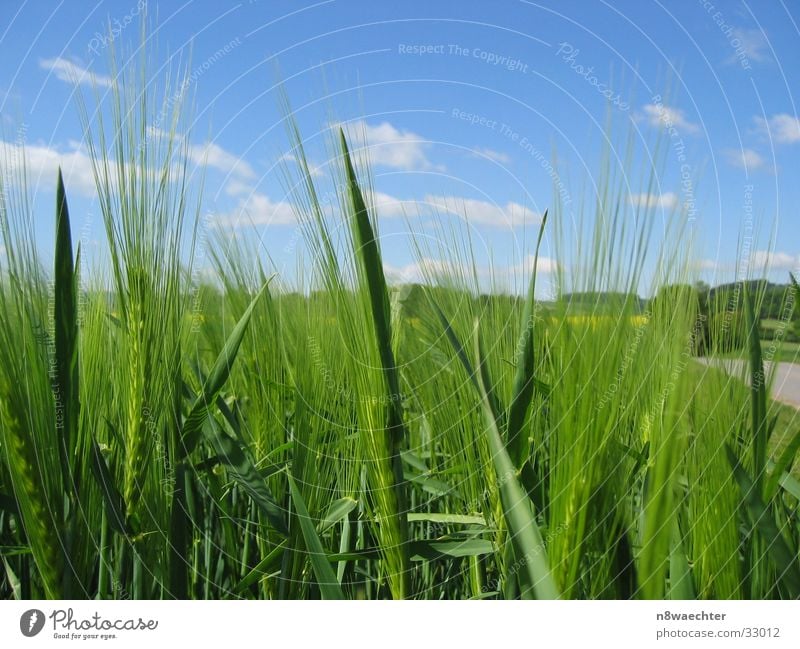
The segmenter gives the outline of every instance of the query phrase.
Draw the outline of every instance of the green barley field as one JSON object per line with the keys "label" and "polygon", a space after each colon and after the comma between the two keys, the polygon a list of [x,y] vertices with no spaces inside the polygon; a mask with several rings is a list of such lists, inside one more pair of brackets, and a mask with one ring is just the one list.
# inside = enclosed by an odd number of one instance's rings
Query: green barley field
{"label": "green barley field", "polygon": [[[175,106],[166,132],[148,129],[162,105],[121,86],[107,124],[80,105],[105,231],[106,266],[87,265],[75,240],[69,186],[52,177],[58,196],[50,214],[56,247],[45,255],[36,242],[26,172],[0,173],[3,261],[0,291],[0,594],[3,598],[518,599],[800,598],[800,484],[793,473],[800,438],[795,417],[771,401],[758,329],[759,283],[743,283],[709,312],[693,287],[691,244],[679,223],[656,237],[647,221],[630,220],[621,185],[611,173],[586,211],[589,227],[580,248],[571,248],[558,202],[530,241],[535,256],[543,236],[561,243],[552,296],[540,301],[534,262],[521,295],[485,290],[478,277],[469,236],[440,222],[437,255],[450,263],[426,266],[431,243],[410,237],[426,277],[420,284],[394,284],[385,275],[369,163],[340,130],[331,132],[338,209],[325,208],[296,127],[289,128],[298,163],[287,171],[305,252],[293,282],[285,281],[247,240],[219,236],[200,240],[200,192],[187,176],[185,141],[174,135],[183,109]],[[697,355],[718,353],[748,359],[753,386],[697,363]],[[201,244],[213,261],[213,278],[197,273],[191,262]],[[731,326],[743,332],[744,344],[732,352],[725,341]],[[579,273],[561,273],[566,258],[579,259]],[[784,298],[791,313],[797,285],[789,284]],[[637,296],[644,281],[650,299]]]}

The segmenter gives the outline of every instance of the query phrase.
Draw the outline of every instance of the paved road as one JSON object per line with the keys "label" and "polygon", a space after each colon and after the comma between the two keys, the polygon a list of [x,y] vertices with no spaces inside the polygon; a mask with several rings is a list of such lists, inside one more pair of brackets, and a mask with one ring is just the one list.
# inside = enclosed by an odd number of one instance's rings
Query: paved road
{"label": "paved road", "polygon": [[[800,364],[780,362],[775,369],[771,398],[800,409]],[[720,367],[733,376],[742,376],[746,371],[749,375],[747,361],[741,360],[700,358],[699,361],[705,364]],[[772,371],[771,362],[765,362],[765,373],[769,377]]]}

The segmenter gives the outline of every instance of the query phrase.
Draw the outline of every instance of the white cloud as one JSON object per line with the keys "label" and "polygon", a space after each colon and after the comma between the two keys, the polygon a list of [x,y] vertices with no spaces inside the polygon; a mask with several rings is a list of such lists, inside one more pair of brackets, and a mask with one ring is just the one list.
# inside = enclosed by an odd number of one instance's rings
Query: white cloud
{"label": "white cloud", "polygon": [[113,80],[108,76],[95,74],[79,64],[60,57],[55,58],[40,60],[40,68],[51,71],[59,80],[74,84],[75,83],[92,86],[109,87],[113,84]]}
{"label": "white cloud", "polygon": [[[443,167],[432,164],[425,154],[429,144],[422,136],[407,130],[400,130],[388,122],[383,122],[376,125],[370,125],[364,120],[355,120],[341,125],[345,130],[350,144],[351,149],[366,147],[370,162],[377,166],[383,166],[407,170],[419,170],[442,169]],[[335,128],[341,124],[332,124]]]}
{"label": "white cloud", "polygon": [[[12,174],[21,170],[23,164],[26,164],[29,178],[34,181],[40,179],[48,187],[55,187],[55,181],[58,168],[61,167],[68,192],[74,191],[87,196],[93,196],[97,193],[91,158],[81,143],[72,140],[64,147],[24,144],[0,140],[0,160],[5,171]],[[189,148],[189,159],[196,164],[205,164],[236,176],[229,183],[235,191],[226,186],[226,191],[232,195],[239,195],[253,191],[242,179],[250,179],[256,176],[248,164],[214,144],[193,146]],[[111,160],[110,165],[112,170],[116,168],[116,163]]]}
{"label": "white cloud", "polygon": [[[371,194],[369,206],[376,211],[379,218],[395,218],[404,216],[409,212],[421,214],[432,211],[450,213],[475,224],[499,227],[509,227],[521,225],[538,224],[541,220],[540,215],[518,203],[509,202],[502,206],[483,201],[452,196],[439,196],[427,195],[420,201],[412,199],[401,199],[386,193],[376,191]],[[218,224],[233,227],[293,224],[297,222],[297,216],[291,202],[285,201],[274,202],[263,193],[254,192],[247,183],[232,179],[225,187],[227,195],[239,197],[236,207],[218,218]],[[338,211],[338,203],[331,201],[322,204],[327,216],[334,216]]]}
{"label": "white cloud", "polygon": [[800,142],[800,120],[798,117],[784,113],[774,115],[768,119],[758,116],[754,116],[754,121],[758,130],[767,137],[781,144],[791,144]]}
{"label": "white cloud", "polygon": [[254,179],[256,175],[251,166],[241,158],[227,151],[215,143],[209,142],[202,145],[193,145],[189,147],[188,153],[189,159],[198,165],[203,165],[214,168],[224,173],[237,176],[241,179],[250,180]]}
{"label": "white cloud", "polygon": [[150,125],[145,128],[147,139],[154,139],[157,141],[166,141],[173,137],[177,141],[183,141],[186,137],[181,133],[177,132],[171,133],[168,131],[159,127]]}
{"label": "white cloud", "polygon": [[13,177],[26,165],[29,180],[34,182],[41,181],[46,188],[55,188],[58,167],[61,167],[68,193],[74,191],[87,196],[95,195],[96,189],[91,160],[87,153],[76,143],[71,143],[68,149],[61,151],[54,147],[41,145],[26,145],[0,140],[0,158],[4,171]]}
{"label": "white cloud", "polygon": [[[410,208],[415,209],[417,205],[417,201],[410,199],[401,199],[385,193],[377,191],[373,191],[365,197],[368,202],[368,209],[374,210],[379,218],[394,218],[404,216]],[[323,212],[329,216],[334,216],[339,214],[339,203],[338,196],[332,192],[321,195],[321,205]]]}
{"label": "white cloud", "polygon": [[718,261],[709,259],[703,259],[694,263],[693,265],[696,270],[705,271],[715,271],[720,268],[720,264]]}
{"label": "white cloud", "polygon": [[426,195],[423,200],[425,204],[436,209],[456,215],[472,223],[500,227],[511,227],[530,224],[537,224],[541,222],[541,216],[523,205],[510,201],[502,206],[491,202],[454,196],[446,196]]}
{"label": "white cloud", "polygon": [[401,266],[396,266],[388,263],[384,263],[384,270],[388,280],[394,283],[420,283],[430,276],[436,277],[442,275],[459,275],[465,270],[458,265],[448,261],[425,258],[418,262],[414,262]]}
{"label": "white cloud", "polygon": [[732,165],[749,171],[761,168],[765,165],[766,161],[759,153],[752,149],[745,148],[743,149],[727,149],[722,152],[727,162]]}
{"label": "white cloud", "polygon": [[[384,263],[384,268],[388,281],[395,283],[423,283],[427,278],[448,277],[464,277],[470,280],[476,273],[481,284],[487,285],[493,279],[497,281],[526,286],[534,265],[534,255],[529,255],[520,263],[508,266],[495,266],[477,265],[474,269],[470,264],[447,260],[427,258],[401,266]],[[554,272],[557,268],[557,262],[552,259],[540,256],[537,267],[539,273],[546,274]]]}
{"label": "white cloud", "polygon": [[372,197],[372,206],[376,211],[379,217],[388,218],[404,216],[407,207],[412,207],[416,205],[416,201],[403,200],[381,192],[373,192]]}
{"label": "white cloud", "polygon": [[[513,276],[520,275],[527,278],[532,273],[536,259],[534,255],[528,255],[522,262],[508,269],[509,274]],[[558,267],[556,260],[548,257],[540,256],[536,265],[537,272],[542,273],[551,273],[556,271]]]}
{"label": "white cloud", "polygon": [[[457,216],[474,224],[498,227],[509,227],[541,223],[541,216],[528,208],[516,202],[507,202],[504,206],[480,200],[454,196],[425,195],[421,200],[411,199],[403,199],[375,190],[371,195],[370,205],[380,218],[394,218],[404,216],[410,212],[414,214],[437,213],[445,213]],[[335,211],[333,204],[329,202],[329,214]]]}
{"label": "white cloud", "polygon": [[[765,33],[759,29],[753,29],[737,28],[732,31],[732,39],[738,39],[738,48],[749,60],[757,62],[764,62],[770,60],[768,52],[768,42]],[[740,60],[735,52],[728,60],[729,63],[736,63]]]}
{"label": "white cloud", "polygon": [[800,266],[800,255],[793,255],[788,253],[760,250],[752,253],[751,258],[752,265],[757,268],[765,268],[768,270],[785,270],[796,271]]}
{"label": "white cloud", "polygon": [[252,192],[253,189],[251,184],[232,177],[225,185],[224,192],[231,196],[238,196]]}
{"label": "white cloud", "polygon": [[215,227],[228,227],[235,228],[251,226],[280,225],[292,225],[298,222],[295,210],[289,202],[283,201],[275,202],[263,193],[255,192],[245,197],[240,198],[237,205],[232,211],[219,215],[215,221]]}
{"label": "white cloud", "polygon": [[690,134],[695,134],[700,131],[700,127],[686,118],[684,112],[680,109],[660,104],[647,104],[643,107],[645,120],[652,126],[656,128],[674,128],[678,131]]}
{"label": "white cloud", "polygon": [[649,209],[655,208],[668,210],[673,209],[678,205],[679,201],[678,196],[672,192],[667,192],[662,194],[655,194],[643,193],[630,195],[628,200],[630,204],[639,207]]}
{"label": "white cloud", "polygon": [[510,164],[511,160],[510,156],[504,153],[487,148],[474,148],[474,154],[480,157],[484,157],[504,165]]}

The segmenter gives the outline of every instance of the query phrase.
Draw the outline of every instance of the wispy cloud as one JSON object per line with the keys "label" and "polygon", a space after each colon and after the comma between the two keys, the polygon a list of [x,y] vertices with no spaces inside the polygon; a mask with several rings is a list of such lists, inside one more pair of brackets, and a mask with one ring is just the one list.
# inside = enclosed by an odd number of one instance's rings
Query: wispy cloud
{"label": "wispy cloud", "polygon": [[537,261],[535,255],[528,255],[523,261],[516,265],[509,267],[509,272],[513,275],[519,274],[525,277],[529,277],[533,271],[535,265],[538,273],[550,273],[555,272],[558,268],[558,264],[555,259],[542,256],[538,257],[538,263],[534,264]]}
{"label": "wispy cloud", "polygon": [[746,148],[741,149],[727,149],[722,152],[725,159],[730,165],[751,171],[765,167],[766,161],[756,150]]}
{"label": "wispy cloud", "polygon": [[18,143],[0,140],[0,159],[5,171],[13,176],[25,166],[30,180],[40,181],[48,188],[55,187],[57,171],[61,167],[65,183],[69,191],[74,191],[87,196],[93,196],[96,192],[96,188],[91,160],[87,153],[76,142],[72,142],[66,149],[61,149],[51,146],[26,144],[24,147]]}
{"label": "wispy cloud", "polygon": [[[748,60],[756,62],[766,62],[771,60],[768,51],[768,41],[766,35],[763,30],[757,29],[735,28],[731,34],[731,44],[738,43],[736,49],[741,51]],[[726,62],[733,64],[739,62],[739,58],[735,52]]]}
{"label": "wispy cloud", "polygon": [[231,178],[226,183],[224,189],[225,193],[230,196],[239,196],[253,192],[253,188],[252,184],[235,178]]}
{"label": "wispy cloud", "polygon": [[45,59],[40,61],[40,67],[53,73],[57,79],[72,84],[77,83],[91,86],[110,87],[113,82],[111,77],[104,75],[100,75],[92,72],[80,64],[61,57]]}
{"label": "wispy cloud", "polygon": [[[435,165],[428,159],[426,151],[429,147],[429,141],[417,134],[407,130],[398,129],[389,122],[383,122],[379,124],[369,124],[364,120],[355,120],[342,124],[353,148],[367,147],[367,152],[370,162],[375,165],[407,170],[420,170],[443,169],[442,165]],[[341,125],[333,123],[334,127]]]}
{"label": "wispy cloud", "polygon": [[644,118],[647,123],[653,127],[658,128],[675,128],[677,131],[690,134],[696,134],[700,132],[700,126],[692,122],[687,119],[683,110],[661,104],[647,104],[643,106]]}
{"label": "wispy cloud", "polygon": [[[70,142],[67,146],[61,147],[31,144],[22,145],[18,143],[0,140],[0,157],[6,170],[11,172],[20,170],[23,164],[27,164],[27,171],[31,178],[41,177],[48,185],[54,184],[57,171],[60,166],[64,175],[65,183],[71,191],[76,191],[87,196],[93,196],[97,193],[91,159],[83,146],[77,142]],[[189,161],[199,165],[205,164],[232,176],[229,185],[235,184],[235,191],[225,190],[231,195],[239,195],[253,192],[250,182],[256,176],[249,164],[215,144],[205,145],[194,145],[188,148]]]}
{"label": "wispy cloud", "polygon": [[754,120],[757,130],[767,138],[781,144],[792,144],[800,142],[800,118],[782,112],[781,114],[776,114],[766,119],[760,116],[755,116]]}
{"label": "wispy cloud", "polygon": [[240,198],[236,206],[230,211],[219,215],[215,220],[214,226],[234,229],[243,227],[256,226],[292,225],[298,223],[297,214],[291,203],[284,201],[275,201],[265,194],[258,192],[254,192]]}
{"label": "wispy cloud", "polygon": [[668,210],[676,207],[679,203],[679,198],[673,191],[660,194],[646,193],[634,194],[630,195],[628,199],[629,203],[637,207],[649,209],[655,208]]}
{"label": "wispy cloud", "polygon": [[[96,186],[91,158],[81,142],[71,141],[64,146],[32,144],[0,140],[0,161],[5,171],[13,175],[25,165],[30,178],[36,180],[40,178],[47,187],[54,187],[57,170],[61,167],[66,186],[70,192],[77,192],[86,196],[96,196]],[[251,166],[244,160],[213,143],[198,145],[192,145],[187,148],[188,162],[214,168],[231,176],[225,189],[229,195],[236,196],[253,193],[252,181],[257,177]],[[168,135],[152,129],[152,135],[168,137]],[[112,169],[116,167],[116,163],[113,159],[110,163]],[[132,167],[131,172],[137,171]]]}
{"label": "wispy cloud", "polygon": [[[790,271],[797,273],[800,269],[800,254],[793,254],[785,252],[762,250],[752,252],[745,261],[755,274]],[[741,270],[741,263],[730,261],[725,261],[710,259],[701,259],[694,264],[694,268],[701,271],[724,273],[733,273]]]}
{"label": "wispy cloud", "polygon": [[404,216],[408,210],[415,208],[416,202],[412,200],[403,200],[382,192],[373,192],[372,199],[372,205],[379,217],[388,218]]}
{"label": "wispy cloud", "polygon": [[[506,266],[478,265],[474,267],[470,264],[447,260],[427,258],[400,266],[385,263],[384,268],[389,281],[395,283],[421,283],[429,279],[435,279],[439,277],[459,277],[472,278],[475,273],[481,283],[487,285],[493,281],[509,285],[526,286],[533,269],[535,259],[534,255],[529,255],[521,262]],[[539,273],[547,274],[557,271],[558,263],[553,259],[539,256],[537,267]]]}
{"label": "wispy cloud", "polygon": [[189,159],[197,165],[204,165],[218,170],[226,174],[232,175],[244,180],[253,180],[256,175],[249,163],[242,158],[224,149],[220,145],[211,142],[200,145],[193,145],[189,147],[188,152]]}
{"label": "wispy cloud", "polygon": [[702,259],[693,263],[692,265],[696,270],[703,271],[716,271],[720,269],[721,265],[717,260],[707,259]]}
{"label": "wispy cloud", "polygon": [[487,148],[475,148],[473,151],[476,156],[480,157],[484,157],[504,165],[510,164],[511,160],[510,156],[504,153]]}
{"label": "wispy cloud", "polygon": [[752,252],[751,259],[751,263],[756,269],[765,268],[769,271],[780,270],[797,271],[800,266],[800,255],[792,254],[784,252],[779,252],[763,250]]}
{"label": "wispy cloud", "polygon": [[[275,201],[262,192],[254,191],[249,184],[232,179],[226,186],[226,194],[239,197],[237,204],[232,210],[220,214],[216,220],[216,226],[236,229],[245,227],[296,225],[298,221],[298,208],[286,200]],[[375,210],[380,218],[394,218],[403,216],[408,208],[416,204],[414,201],[400,199],[381,192],[372,192],[370,206]],[[329,216],[336,215],[338,208],[334,200],[322,205],[323,211]]]}
{"label": "wispy cloud", "polygon": [[389,281],[395,283],[419,283],[424,282],[426,278],[431,277],[459,275],[465,271],[463,267],[450,261],[425,258],[422,260],[399,266],[388,263],[384,263],[384,270]]}
{"label": "wispy cloud", "polygon": [[424,196],[423,202],[429,207],[458,216],[471,223],[506,228],[531,224],[537,224],[541,222],[541,215],[518,203],[509,201],[503,205],[481,200],[452,196],[429,195]]}
{"label": "wispy cloud", "polygon": [[[421,200],[399,198],[383,192],[374,191],[369,198],[370,207],[375,210],[379,218],[397,218],[408,214],[424,215],[434,213],[454,215],[476,225],[507,228],[524,225],[537,224],[541,221],[541,215],[514,201],[499,205],[484,201],[454,196],[425,195]],[[273,201],[266,194],[252,190],[249,184],[232,179],[226,186],[227,195],[239,197],[235,209],[221,215],[217,220],[218,225],[235,228],[253,226],[296,224],[298,220],[296,210],[289,201]],[[323,208],[330,217],[337,213],[338,205],[334,199],[323,204]]]}

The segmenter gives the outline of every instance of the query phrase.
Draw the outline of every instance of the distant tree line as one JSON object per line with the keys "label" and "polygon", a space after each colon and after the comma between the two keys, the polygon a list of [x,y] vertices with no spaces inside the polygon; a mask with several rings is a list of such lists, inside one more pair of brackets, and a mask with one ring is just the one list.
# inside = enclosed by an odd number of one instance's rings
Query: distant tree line
{"label": "distant tree line", "polygon": [[[780,340],[784,342],[800,342],[800,310],[795,303],[800,299],[793,284],[778,284],[763,280],[750,280],[711,287],[702,281],[691,287],[685,286],[681,289],[693,291],[701,334],[697,339],[695,350],[696,355],[706,355],[711,349],[722,354],[746,348],[749,335],[746,314],[746,299],[753,299],[758,317],[758,335],[761,340]],[[676,287],[665,287],[654,300],[659,298]]]}

